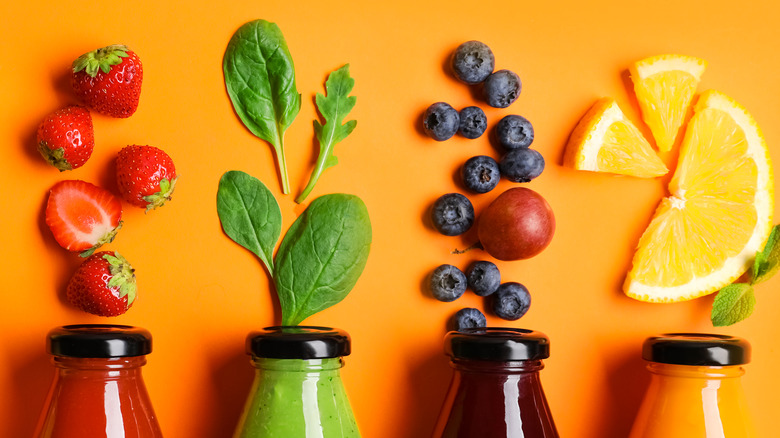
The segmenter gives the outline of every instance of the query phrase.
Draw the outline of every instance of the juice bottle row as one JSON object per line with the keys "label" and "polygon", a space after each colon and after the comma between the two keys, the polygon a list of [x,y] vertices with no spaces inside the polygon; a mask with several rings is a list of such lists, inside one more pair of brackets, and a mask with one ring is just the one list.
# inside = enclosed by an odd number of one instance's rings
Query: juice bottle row
{"label": "juice bottle row", "polygon": [[[51,330],[46,343],[55,368],[54,379],[33,438],[159,438],[163,436],[154,413],[141,372],[151,348],[151,333],[141,328],[113,325],[72,325]],[[247,349],[256,371],[242,416],[234,431],[225,431],[225,435],[240,438],[340,438],[361,437],[341,376],[341,369],[351,349],[348,333],[328,327],[268,327],[247,336]],[[559,437],[542,385],[541,372],[550,354],[550,340],[541,332],[513,328],[482,328],[447,333],[444,350],[450,358],[453,374],[433,436],[437,438],[553,438]],[[711,334],[668,334],[646,339],[642,354],[651,375],[650,383],[629,438],[754,438],[740,379],[750,358],[750,345],[741,338]]]}

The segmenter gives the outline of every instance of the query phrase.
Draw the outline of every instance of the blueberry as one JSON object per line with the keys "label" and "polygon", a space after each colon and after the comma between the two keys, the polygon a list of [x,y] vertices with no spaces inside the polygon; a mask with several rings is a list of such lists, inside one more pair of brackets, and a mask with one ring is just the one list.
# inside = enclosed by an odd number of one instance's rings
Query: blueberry
{"label": "blueberry", "polygon": [[443,141],[449,139],[457,132],[460,125],[460,120],[458,112],[453,107],[446,103],[442,102],[437,102],[428,107],[424,113],[423,122],[425,132],[431,137],[438,141]]}
{"label": "blueberry", "polygon": [[475,139],[481,136],[485,131],[487,127],[487,119],[485,113],[481,108],[474,106],[469,106],[461,110],[459,115],[460,119],[459,131],[462,136],[469,139]]}
{"label": "blueberry", "polygon": [[533,127],[527,119],[518,115],[508,115],[501,119],[496,125],[496,136],[498,141],[504,148],[509,150],[521,148],[528,148],[534,140],[534,132]]}
{"label": "blueberry", "polygon": [[520,148],[508,152],[501,160],[499,164],[500,171],[502,175],[511,181],[521,183],[528,182],[537,177],[544,171],[545,163],[543,156],[536,150],[525,148]]}
{"label": "blueberry", "polygon": [[531,297],[527,288],[520,283],[512,282],[508,282],[500,285],[497,291],[493,294],[492,305],[493,312],[502,319],[511,320],[516,320],[522,317],[528,310],[531,304]]}
{"label": "blueberry", "polygon": [[498,163],[492,158],[488,156],[481,155],[470,158],[463,165],[461,174],[465,187],[471,191],[478,193],[487,193],[496,187],[500,179],[500,172]]}
{"label": "blueberry", "polygon": [[447,264],[443,264],[435,269],[431,277],[430,284],[431,292],[436,299],[445,302],[451,302],[463,295],[467,287],[467,280],[465,274],[455,266]]}
{"label": "blueberry", "polygon": [[470,266],[467,272],[468,285],[472,290],[476,294],[484,297],[493,294],[499,287],[501,283],[501,277],[499,269],[494,263],[487,261],[477,261]]}
{"label": "blueberry", "polygon": [[488,46],[478,41],[469,41],[460,45],[453,54],[451,62],[452,69],[456,78],[465,83],[473,85],[484,81],[493,71],[495,63],[494,55]]}
{"label": "blueberry", "polygon": [[484,97],[488,105],[497,108],[506,108],[517,99],[521,91],[521,82],[519,76],[513,72],[508,70],[500,70],[493,73],[485,80],[483,89]]}
{"label": "blueberry", "polygon": [[445,235],[450,236],[460,235],[470,229],[473,224],[475,215],[473,207],[470,201],[464,196],[458,193],[450,193],[442,196],[436,200],[433,206],[432,215],[433,224],[438,231]]}
{"label": "blueberry", "polygon": [[463,308],[456,313],[453,318],[453,329],[457,331],[462,331],[469,328],[473,328],[486,327],[487,323],[485,315],[476,308]]}

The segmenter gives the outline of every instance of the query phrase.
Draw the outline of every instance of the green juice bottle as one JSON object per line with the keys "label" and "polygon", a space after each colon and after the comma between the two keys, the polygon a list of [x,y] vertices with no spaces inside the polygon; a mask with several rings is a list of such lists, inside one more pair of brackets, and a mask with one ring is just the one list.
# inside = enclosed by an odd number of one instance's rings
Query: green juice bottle
{"label": "green juice bottle", "polygon": [[271,327],[250,334],[247,338],[247,349],[256,370],[254,382],[235,434],[233,438],[344,438],[361,437],[339,371],[344,365],[342,358],[350,354],[350,339],[345,331],[324,327],[296,326],[292,327]]}

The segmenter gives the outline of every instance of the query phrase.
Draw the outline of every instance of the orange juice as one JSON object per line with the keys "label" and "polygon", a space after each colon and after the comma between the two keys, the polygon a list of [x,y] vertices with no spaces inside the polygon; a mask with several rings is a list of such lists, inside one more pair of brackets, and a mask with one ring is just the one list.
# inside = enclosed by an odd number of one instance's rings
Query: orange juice
{"label": "orange juice", "polygon": [[730,336],[699,334],[671,334],[646,339],[643,350],[643,358],[648,361],[647,369],[652,373],[651,381],[631,432],[629,438],[752,438],[756,436],[751,423],[740,379],[744,372],[743,365],[749,362],[750,346],[745,340]]}

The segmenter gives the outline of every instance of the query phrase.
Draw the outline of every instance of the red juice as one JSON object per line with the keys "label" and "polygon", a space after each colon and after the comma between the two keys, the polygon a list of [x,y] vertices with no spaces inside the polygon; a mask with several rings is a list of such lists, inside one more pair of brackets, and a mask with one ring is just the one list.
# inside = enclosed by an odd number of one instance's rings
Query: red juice
{"label": "red juice", "polygon": [[158,438],[162,437],[141,373],[141,368],[146,362],[145,355],[151,351],[151,338],[145,330],[122,326],[81,326],[65,326],[51,331],[49,337],[49,351],[53,356],[56,373],[39,422],[33,437],[39,438]]}
{"label": "red juice", "polygon": [[519,329],[495,329],[489,328],[449,333],[446,339],[446,351],[451,357],[454,374],[439,420],[433,435],[434,438],[559,438],[541,384],[539,373],[543,367],[542,359],[549,357],[549,341],[542,333]]}

